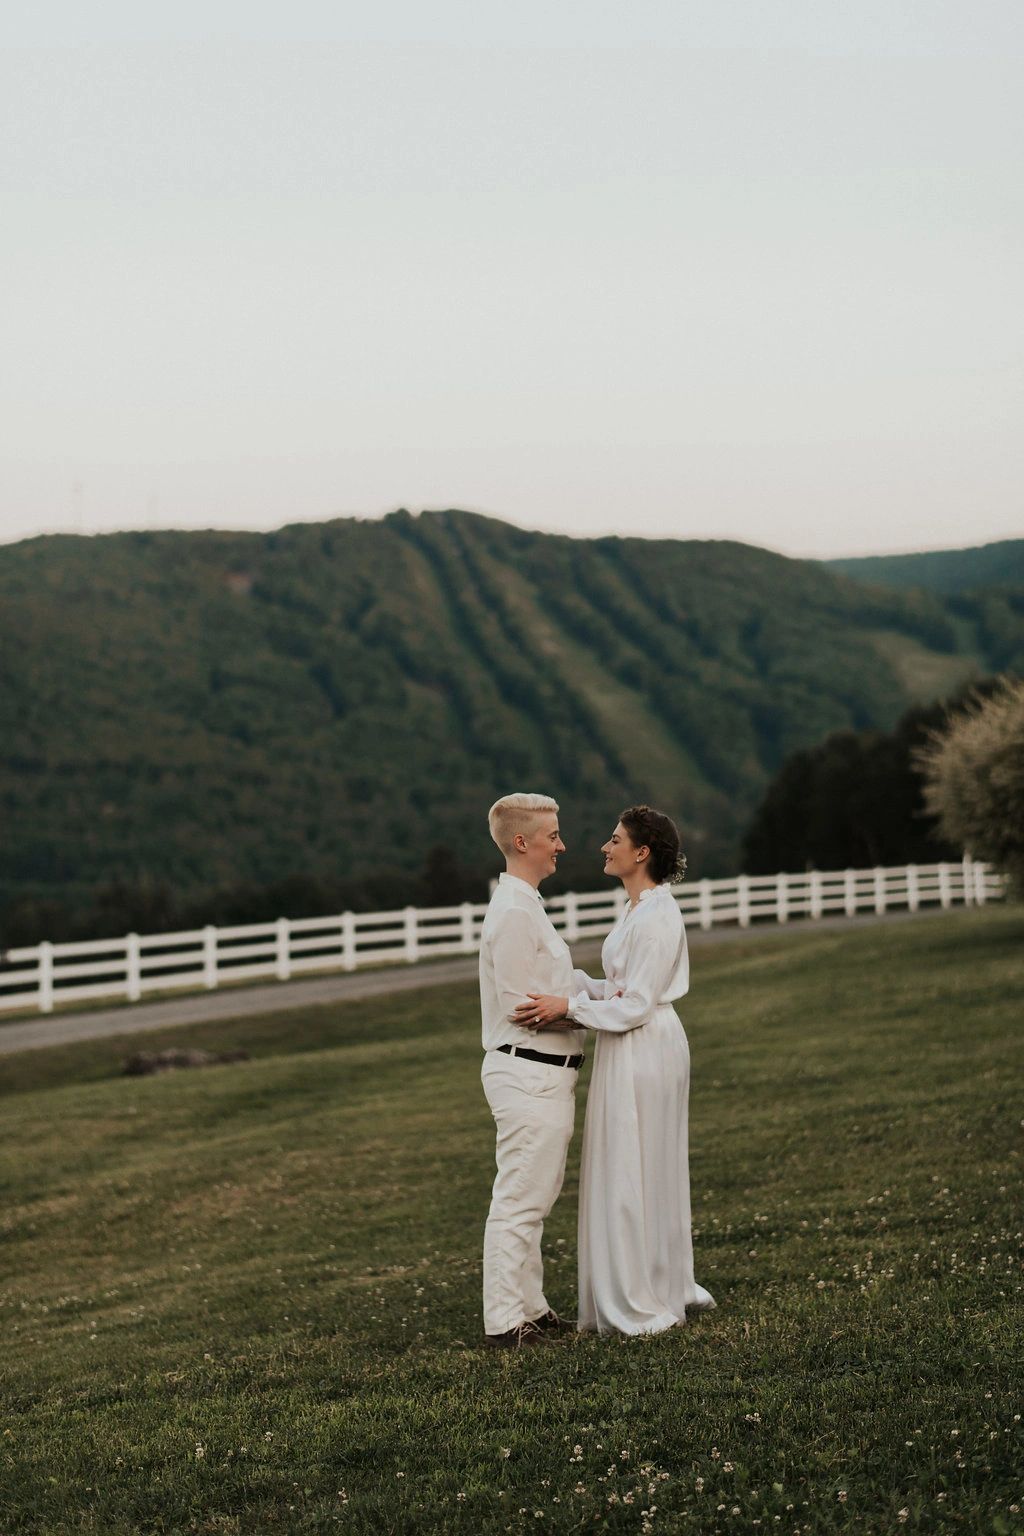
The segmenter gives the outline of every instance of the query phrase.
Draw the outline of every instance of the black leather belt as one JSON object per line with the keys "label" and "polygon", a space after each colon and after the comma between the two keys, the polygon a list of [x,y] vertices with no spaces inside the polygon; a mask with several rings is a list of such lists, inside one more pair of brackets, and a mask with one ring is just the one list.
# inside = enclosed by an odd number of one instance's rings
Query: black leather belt
{"label": "black leather belt", "polygon": [[582,1054],[565,1056],[546,1054],[529,1048],[504,1044],[496,1049],[502,1052],[531,1060],[578,1070],[582,1065],[585,1058]]}

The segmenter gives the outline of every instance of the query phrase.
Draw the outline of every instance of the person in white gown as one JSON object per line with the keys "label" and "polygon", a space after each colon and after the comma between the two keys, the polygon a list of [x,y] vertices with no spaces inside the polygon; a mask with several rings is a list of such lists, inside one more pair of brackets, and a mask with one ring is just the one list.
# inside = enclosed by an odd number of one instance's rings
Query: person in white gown
{"label": "person in white gown", "polygon": [[688,950],[682,917],[670,887],[683,868],[678,833],[670,818],[644,805],[626,810],[603,849],[606,873],[621,879],[629,901],[603,945],[601,980],[574,970],[574,997],[533,996],[516,1011],[521,1021],[534,1030],[565,1029],[567,1019],[596,1033],[597,1041],[585,1121],[579,1196],[579,1330],[631,1334],[657,1333],[685,1322],[687,1312],[714,1307],[714,1299],[694,1278],[688,1152],[689,1045],[673,1003],[687,993],[689,984]]}

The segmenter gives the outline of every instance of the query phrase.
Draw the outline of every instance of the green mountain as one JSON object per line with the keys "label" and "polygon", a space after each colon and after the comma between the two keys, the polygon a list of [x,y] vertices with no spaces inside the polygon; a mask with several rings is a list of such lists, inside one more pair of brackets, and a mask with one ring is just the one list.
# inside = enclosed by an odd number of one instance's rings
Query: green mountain
{"label": "green mountain", "polygon": [[1024,590],[1024,538],[961,549],[924,552],[908,554],[835,559],[823,563],[830,569],[864,582],[903,588],[918,587],[948,596],[967,593],[992,586],[1011,586]]}
{"label": "green mountain", "polygon": [[904,555],[826,561],[827,568],[864,583],[907,592],[913,590],[932,592],[943,599],[951,622],[959,626],[964,642],[988,658],[993,671],[1024,675],[1024,538],[957,550],[935,551]]}
{"label": "green mountain", "polygon": [[[567,846],[562,885],[600,885],[598,848],[623,805],[646,798],[680,821],[694,875],[734,870],[741,835],[771,776],[789,752],[841,728],[890,727],[911,702],[938,697],[999,664],[986,623],[932,592],[866,587],[823,567],[732,542],[557,538],[456,511],[292,526],[275,533],[165,532],[39,538],[0,548],[0,910],[33,897],[80,911],[105,884],[165,885],[176,902],[201,903],[214,890],[315,878],[340,904],[391,905],[422,898],[413,882],[429,859],[481,881],[497,862],[484,817],[494,797],[519,787],[558,796]],[[1024,650],[1024,617],[1004,640]]]}

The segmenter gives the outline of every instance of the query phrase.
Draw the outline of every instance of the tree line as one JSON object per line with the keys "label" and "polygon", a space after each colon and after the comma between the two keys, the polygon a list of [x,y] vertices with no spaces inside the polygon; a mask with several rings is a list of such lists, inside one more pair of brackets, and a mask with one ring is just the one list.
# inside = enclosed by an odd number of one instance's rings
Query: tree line
{"label": "tree line", "polygon": [[[795,756],[827,740],[831,794],[854,799],[858,780],[892,749],[879,745],[921,689],[912,674],[952,687],[978,664],[1004,667],[1024,648],[1024,610],[1012,588],[961,596],[866,586],[816,565],[725,541],[582,540],[531,533],[488,519],[455,512],[296,526],[270,534],[148,532],[29,540],[0,549],[0,944],[121,932],[480,897],[496,864],[482,811],[510,787],[543,787],[563,804],[570,851],[559,872],[566,889],[600,884],[598,849],[621,807],[642,799],[663,806],[682,826],[693,878],[736,873],[750,857],[843,863],[828,812],[812,842],[786,825],[783,790],[768,815],[761,803]],[[857,817],[842,835],[858,855],[897,845],[897,833]]]}
{"label": "tree line", "polygon": [[[743,839],[742,868],[751,875],[959,860],[965,850],[993,862],[1024,887],[1024,683],[1011,677],[989,678],[948,700],[907,710],[892,731],[835,732],[817,745],[791,753],[770,785]],[[407,905],[430,907],[485,900],[497,860],[467,868],[448,845],[431,847],[415,877],[387,868],[352,880],[297,873],[262,885],[252,882],[227,886],[198,899],[181,901],[166,883],[117,881],[102,887],[78,909],[51,899],[22,898],[1,914],[3,947],[53,940],[117,936],[130,931],[153,933],[218,924],[270,922],[283,914],[295,918],[345,911],[386,910]],[[546,888],[551,892],[595,887],[598,877],[577,857]]]}

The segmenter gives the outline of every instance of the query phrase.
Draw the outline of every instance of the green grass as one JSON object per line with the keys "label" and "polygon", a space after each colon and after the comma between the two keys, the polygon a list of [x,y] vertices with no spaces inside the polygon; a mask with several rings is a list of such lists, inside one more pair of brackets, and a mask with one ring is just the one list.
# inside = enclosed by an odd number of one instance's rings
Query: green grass
{"label": "green grass", "polygon": [[[472,985],[29,1053],[3,1060],[3,1426],[0,1432],[0,1532],[30,1532],[538,1532],[863,1532],[1024,1530],[1020,1447],[1021,1029],[1024,999],[1024,914],[1010,907],[853,931],[809,932],[700,949],[684,1014],[694,1061],[691,1144],[698,1278],[717,1295],[719,1310],[655,1340],[581,1338],[509,1357],[479,1351],[480,1246],[494,1140],[480,1089],[475,989]],[[127,1050],[183,1042],[250,1049],[250,1063],[141,1080],[118,1075]],[[574,1309],[577,1134],[566,1188],[545,1233],[550,1298],[568,1313]]]}

